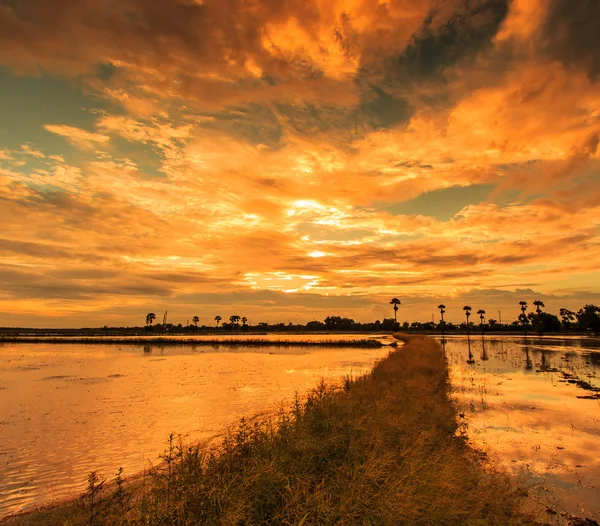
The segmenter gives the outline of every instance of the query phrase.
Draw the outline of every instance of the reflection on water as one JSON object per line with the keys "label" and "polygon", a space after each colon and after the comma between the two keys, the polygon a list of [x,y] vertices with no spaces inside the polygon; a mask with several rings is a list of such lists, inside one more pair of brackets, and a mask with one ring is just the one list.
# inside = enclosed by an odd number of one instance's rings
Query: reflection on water
{"label": "reflection on water", "polygon": [[358,375],[365,371],[379,358],[387,354],[388,349],[269,347],[188,346],[73,344],[21,344],[0,345],[0,516],[69,496],[82,490],[87,473],[96,469],[102,476],[111,476],[123,465],[126,475],[139,472],[163,450],[169,433],[181,433],[187,442],[212,437],[242,418],[278,408],[281,403],[289,403],[296,392],[306,392],[323,378],[338,382],[348,373]]}
{"label": "reflection on water", "polygon": [[600,340],[590,338],[480,337],[447,337],[444,344],[456,397],[467,420],[467,433],[476,446],[483,448],[496,460],[514,470],[524,470],[530,473],[537,484],[532,496],[540,505],[540,509],[548,508],[559,513],[545,518],[560,522],[560,514],[564,511],[600,521],[600,380]]}

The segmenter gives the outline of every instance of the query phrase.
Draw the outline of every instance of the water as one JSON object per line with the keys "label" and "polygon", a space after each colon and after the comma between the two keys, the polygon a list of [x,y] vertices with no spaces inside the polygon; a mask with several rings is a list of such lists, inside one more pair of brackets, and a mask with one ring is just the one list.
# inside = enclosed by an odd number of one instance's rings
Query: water
{"label": "water", "polygon": [[600,340],[591,338],[487,337],[483,343],[480,336],[473,336],[469,345],[465,337],[447,337],[445,348],[455,395],[467,426],[467,435],[475,446],[488,452],[491,459],[517,473],[527,473],[526,482],[533,485],[528,505],[540,514],[538,518],[560,522],[562,513],[566,512],[600,521]]}
{"label": "water", "polygon": [[[180,346],[84,344],[19,344],[0,345],[0,517],[78,494],[83,490],[87,474],[95,469],[102,477],[111,477],[121,465],[128,476],[140,472],[164,452],[169,433],[181,434],[187,442],[215,437],[242,418],[277,409],[291,402],[296,392],[302,393],[317,385],[323,377],[328,382],[339,382],[347,374],[359,375],[369,369],[377,359],[386,355],[390,349],[272,347]],[[299,339],[330,339],[329,335],[303,336]]]}

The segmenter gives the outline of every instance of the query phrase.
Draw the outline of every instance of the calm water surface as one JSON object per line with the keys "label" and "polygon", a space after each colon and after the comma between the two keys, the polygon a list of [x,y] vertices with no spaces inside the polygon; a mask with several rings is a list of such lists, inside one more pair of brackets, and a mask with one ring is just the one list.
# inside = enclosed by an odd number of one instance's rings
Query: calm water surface
{"label": "calm water surface", "polygon": [[[367,371],[377,359],[386,355],[390,349],[268,347],[184,346],[76,344],[0,344],[0,517],[82,492],[87,474],[94,469],[103,477],[111,477],[121,465],[127,475],[140,472],[164,450],[169,433],[181,434],[186,442],[213,437],[240,419],[290,403],[296,392],[304,393],[324,378],[329,382],[339,382],[348,372],[357,375]],[[320,340],[333,337],[320,335],[312,338]]]}
{"label": "calm water surface", "polygon": [[[561,512],[567,512],[600,521],[600,340],[591,338],[487,337],[476,336],[467,341],[465,337],[446,338],[445,348],[455,393],[467,424],[467,434],[474,445],[488,452],[491,458],[517,472],[529,473],[529,481],[536,484],[530,494],[532,502],[546,520],[561,521]],[[543,516],[546,507],[556,511],[558,515]]]}

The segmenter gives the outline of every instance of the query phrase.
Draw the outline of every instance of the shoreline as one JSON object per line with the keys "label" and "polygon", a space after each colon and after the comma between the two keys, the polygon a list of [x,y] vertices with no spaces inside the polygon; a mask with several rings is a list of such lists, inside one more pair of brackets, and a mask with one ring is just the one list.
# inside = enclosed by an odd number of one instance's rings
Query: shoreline
{"label": "shoreline", "polygon": [[85,337],[76,336],[72,337],[26,337],[0,338],[0,343],[61,344],[83,344],[138,345],[205,346],[244,346],[267,347],[279,346],[290,347],[342,347],[365,348],[379,348],[386,345],[380,341],[373,338],[340,340],[296,340],[292,339],[284,340],[254,339],[241,336],[237,338],[226,337],[222,339],[196,339],[189,337],[133,337],[123,338],[107,336],[93,336]]}
{"label": "shoreline", "polygon": [[285,412],[257,421],[241,421],[237,428],[229,431],[219,446],[172,446],[163,457],[164,463],[143,477],[143,484],[132,482],[136,477],[123,481],[130,500],[126,510],[113,487],[97,494],[96,507],[82,501],[76,499],[2,519],[2,525],[77,524],[85,521],[92,524],[190,523],[195,524],[246,523],[287,523],[320,524],[341,522],[418,523],[455,524],[460,523],[521,524],[525,521],[519,510],[520,496],[507,475],[485,468],[478,453],[470,448],[460,433],[456,409],[450,399],[448,374],[441,345],[433,339],[393,334],[405,343],[376,364],[370,373],[358,378],[345,378],[342,387],[319,386]]}

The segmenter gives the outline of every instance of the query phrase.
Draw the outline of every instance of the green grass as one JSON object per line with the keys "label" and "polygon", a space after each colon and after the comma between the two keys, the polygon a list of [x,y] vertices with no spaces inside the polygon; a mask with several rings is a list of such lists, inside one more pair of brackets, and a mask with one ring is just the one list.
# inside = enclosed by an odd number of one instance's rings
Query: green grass
{"label": "green grass", "polygon": [[[138,524],[167,525],[216,524],[262,524],[303,525],[330,524],[499,525],[522,524],[518,492],[505,474],[483,469],[478,456],[457,433],[458,428],[456,411],[449,398],[449,385],[445,360],[440,346],[432,339],[415,337],[377,364],[371,373],[358,379],[346,378],[341,387],[333,388],[322,384],[289,409],[269,419],[251,422],[243,421],[217,446],[210,448],[178,444],[172,437],[161,464],[145,477],[124,485],[89,489],[79,507],[71,503],[46,512],[22,517],[16,524]],[[90,508],[90,496],[95,498],[95,507]],[[119,488],[126,496],[115,497]]]}

